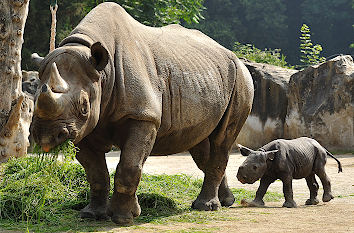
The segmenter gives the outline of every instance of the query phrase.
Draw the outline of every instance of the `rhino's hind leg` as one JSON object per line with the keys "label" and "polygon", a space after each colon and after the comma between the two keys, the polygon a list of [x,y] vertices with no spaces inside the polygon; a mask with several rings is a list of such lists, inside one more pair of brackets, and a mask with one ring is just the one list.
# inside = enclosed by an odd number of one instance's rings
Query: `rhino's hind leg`
{"label": "rhino's hind leg", "polygon": [[[209,139],[207,138],[197,145],[189,150],[190,154],[191,154],[193,159],[197,165],[199,169],[201,169],[204,173],[206,164],[209,159],[210,150],[210,146]],[[229,188],[227,182],[226,174],[225,174],[222,180],[218,190],[218,197],[221,204],[221,206],[230,206],[234,203],[235,199],[233,194]]]}
{"label": "rhino's hind leg", "polygon": [[310,176],[306,177],[306,181],[310,191],[310,198],[304,203],[307,205],[317,205],[319,203],[319,199],[318,201],[317,197],[319,186],[317,182],[314,174],[312,173]]}
{"label": "rhino's hind leg", "polygon": [[109,179],[109,175],[106,163],[105,156],[105,152],[95,152],[91,150],[84,139],[79,145],[80,149],[76,157],[85,170],[90,187],[90,202],[85,208],[81,210],[80,215],[83,218],[88,218],[100,220],[103,219],[103,220],[107,219],[107,211],[108,195],[110,186]]}

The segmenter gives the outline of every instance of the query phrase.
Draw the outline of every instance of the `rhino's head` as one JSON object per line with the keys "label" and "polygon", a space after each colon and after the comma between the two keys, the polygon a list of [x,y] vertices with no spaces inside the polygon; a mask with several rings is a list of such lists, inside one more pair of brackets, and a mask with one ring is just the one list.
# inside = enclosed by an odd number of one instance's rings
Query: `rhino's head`
{"label": "rhino's head", "polygon": [[76,143],[93,130],[98,121],[100,112],[101,91],[100,82],[100,71],[104,69],[108,62],[108,51],[99,43],[95,43],[89,48],[82,46],[66,46],[55,50],[40,62],[40,71],[39,75],[41,83],[37,91],[32,125],[31,130],[35,141],[42,147],[44,151],[48,151],[52,148],[62,143],[68,139],[72,139]]}
{"label": "rhino's head", "polygon": [[238,169],[237,178],[240,182],[244,184],[246,183],[251,184],[255,182],[263,176],[267,169],[267,160],[273,160],[275,155],[275,153],[279,150],[265,151],[255,151],[241,145],[237,145],[240,149],[242,155],[247,157],[246,159]]}

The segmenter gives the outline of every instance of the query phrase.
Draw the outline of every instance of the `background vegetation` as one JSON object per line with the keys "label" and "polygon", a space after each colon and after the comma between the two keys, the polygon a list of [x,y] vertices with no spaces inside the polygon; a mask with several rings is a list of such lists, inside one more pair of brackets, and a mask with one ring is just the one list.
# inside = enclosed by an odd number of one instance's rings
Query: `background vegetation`
{"label": "background vegetation", "polygon": [[[172,23],[179,23],[190,28],[195,28],[199,29],[229,49],[233,49],[236,41],[242,44],[250,44],[261,50],[268,50],[280,49],[286,57],[286,61],[292,65],[300,64],[301,53],[299,48],[300,44],[301,28],[304,23],[311,28],[311,39],[323,47],[322,56],[327,57],[337,54],[354,54],[354,29],[353,25],[354,11],[354,0],[299,0],[295,1],[281,0],[145,0],[115,0],[114,2],[121,4],[131,15],[144,24],[152,26],[160,26]],[[50,20],[49,1],[31,0],[29,13],[24,36],[25,42],[23,48],[23,69],[34,69],[29,59],[31,53],[36,52],[42,55],[46,55],[49,48]],[[58,0],[59,8],[57,14],[57,44],[65,37],[92,8],[104,1],[94,0]]]}

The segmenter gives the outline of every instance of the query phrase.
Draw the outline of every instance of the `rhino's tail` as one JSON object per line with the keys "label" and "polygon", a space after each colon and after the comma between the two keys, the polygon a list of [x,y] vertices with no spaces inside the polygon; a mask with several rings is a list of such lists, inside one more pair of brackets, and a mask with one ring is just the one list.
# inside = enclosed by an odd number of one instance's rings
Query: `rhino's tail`
{"label": "rhino's tail", "polygon": [[338,173],[342,172],[342,167],[340,161],[335,157],[333,156],[335,155],[331,154],[327,149],[326,151],[327,155],[331,157],[337,161],[338,165]]}

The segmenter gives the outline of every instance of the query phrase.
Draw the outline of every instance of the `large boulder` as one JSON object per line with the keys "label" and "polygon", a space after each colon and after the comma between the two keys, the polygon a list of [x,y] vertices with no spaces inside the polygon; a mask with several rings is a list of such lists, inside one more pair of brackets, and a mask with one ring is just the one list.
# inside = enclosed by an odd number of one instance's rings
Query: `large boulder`
{"label": "large boulder", "polygon": [[354,130],[353,126],[354,112],[354,67],[353,58],[349,55],[345,56],[339,56],[317,66],[311,66],[293,75],[290,80],[289,87],[287,115],[284,127],[284,138],[296,138],[302,136],[308,136],[316,139],[328,149],[335,150],[354,150]]}
{"label": "large boulder", "polygon": [[283,68],[276,66],[248,61],[249,60],[242,59],[242,60],[249,70],[252,76],[255,90],[252,110],[237,139],[237,142],[248,147],[255,148],[260,147],[269,142],[275,139],[284,137],[284,124],[287,111],[287,106],[288,102],[287,97],[288,83],[290,79],[290,76],[297,72],[297,70]]}

